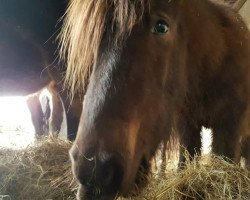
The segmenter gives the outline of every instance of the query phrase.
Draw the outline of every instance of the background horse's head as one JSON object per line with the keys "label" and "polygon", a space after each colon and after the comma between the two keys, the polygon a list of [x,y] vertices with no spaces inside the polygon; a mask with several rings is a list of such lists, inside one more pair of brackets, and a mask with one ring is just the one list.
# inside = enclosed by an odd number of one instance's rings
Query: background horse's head
{"label": "background horse's head", "polygon": [[[197,73],[195,66],[205,62],[215,63],[220,62],[224,49],[220,48],[224,45],[216,16],[218,11],[214,5],[206,1],[193,0],[189,1],[177,0],[173,1],[159,0],[139,0],[119,1],[113,0],[95,1],[73,0],[70,5],[66,17],[64,30],[62,34],[62,54],[68,58],[68,68],[66,80],[71,86],[71,91],[75,92],[83,90],[85,82],[89,78],[88,87],[84,99],[83,110],[76,140],[70,152],[72,160],[74,174],[80,184],[79,197],[91,198],[95,197],[108,198],[114,197],[117,193],[125,195],[133,188],[134,184],[140,185],[141,181],[139,174],[147,174],[150,167],[150,161],[161,141],[168,137],[173,122],[173,109],[183,109],[177,106],[185,93],[188,74],[193,74]],[[213,44],[208,43],[213,38]],[[205,55],[209,55],[209,61]]]}

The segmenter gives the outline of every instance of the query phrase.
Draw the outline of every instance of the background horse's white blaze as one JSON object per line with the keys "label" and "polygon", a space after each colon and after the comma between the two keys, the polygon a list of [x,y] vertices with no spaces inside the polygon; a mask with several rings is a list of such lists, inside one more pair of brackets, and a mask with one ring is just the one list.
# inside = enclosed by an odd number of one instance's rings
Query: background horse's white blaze
{"label": "background horse's white blaze", "polygon": [[0,147],[15,148],[24,148],[34,143],[35,139],[35,132],[34,127],[31,120],[31,115],[26,103],[26,97],[1,97],[0,100]]}

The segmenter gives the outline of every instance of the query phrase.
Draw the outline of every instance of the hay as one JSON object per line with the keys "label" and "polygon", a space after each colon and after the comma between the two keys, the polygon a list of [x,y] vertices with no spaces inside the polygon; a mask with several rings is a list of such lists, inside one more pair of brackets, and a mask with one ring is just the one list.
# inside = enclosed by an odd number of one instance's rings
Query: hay
{"label": "hay", "polygon": [[197,157],[191,162],[190,160],[187,164],[186,169],[178,172],[176,171],[169,172],[159,179],[152,179],[149,185],[142,193],[139,197],[132,199],[135,200],[165,200],[170,199],[179,200],[183,199],[188,200],[196,199],[194,200],[230,200],[234,199],[243,200],[250,200],[250,175],[248,170],[243,168],[239,165],[234,164],[230,161],[225,158],[215,156],[207,157],[203,157]]}
{"label": "hay", "polygon": [[75,199],[75,190],[76,186],[72,181],[72,176],[70,168],[70,163],[68,157],[68,150],[72,143],[63,140],[48,138],[38,143],[34,146],[23,150],[0,149],[0,199],[27,200],[33,200],[56,199],[60,200],[67,199]]}
{"label": "hay", "polygon": [[[68,149],[72,146],[70,142],[50,138],[40,142],[36,145],[23,150],[16,150],[0,149],[0,199],[3,200],[43,200],[45,199],[62,200],[66,199],[71,200],[75,199],[76,185],[73,181],[70,164],[68,157]],[[136,200],[142,200],[191,199],[205,199],[209,200],[226,199],[250,199],[250,176],[249,171],[220,157],[213,156],[208,159],[208,162],[204,162],[204,157],[198,157],[193,161],[188,162],[186,169],[178,172],[176,171],[167,172],[164,176],[152,175],[151,180],[148,187],[137,197],[129,198]],[[125,200],[123,197],[118,200]]]}

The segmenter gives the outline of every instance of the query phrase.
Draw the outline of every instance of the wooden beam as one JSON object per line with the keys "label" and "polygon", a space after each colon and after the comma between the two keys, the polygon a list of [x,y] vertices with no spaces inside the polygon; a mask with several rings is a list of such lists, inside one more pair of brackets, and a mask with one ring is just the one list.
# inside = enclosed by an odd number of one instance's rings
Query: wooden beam
{"label": "wooden beam", "polygon": [[241,9],[246,2],[248,0],[239,0],[235,2],[233,6],[234,9],[238,11]]}

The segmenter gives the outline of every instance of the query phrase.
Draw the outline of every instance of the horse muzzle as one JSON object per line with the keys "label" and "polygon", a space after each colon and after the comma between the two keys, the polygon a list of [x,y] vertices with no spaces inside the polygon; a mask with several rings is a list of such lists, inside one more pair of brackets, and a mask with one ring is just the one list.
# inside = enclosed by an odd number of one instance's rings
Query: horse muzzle
{"label": "horse muzzle", "polygon": [[70,155],[71,157],[73,174],[79,183],[78,200],[90,200],[94,199],[103,200],[114,199],[117,194],[118,194],[121,187],[123,178],[124,172],[122,165],[122,159],[120,155],[116,153],[108,153],[104,152],[98,153],[93,153],[93,150],[89,151],[84,154],[80,154],[78,150],[73,147],[70,151]]}

